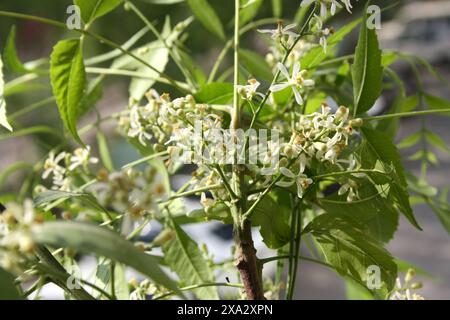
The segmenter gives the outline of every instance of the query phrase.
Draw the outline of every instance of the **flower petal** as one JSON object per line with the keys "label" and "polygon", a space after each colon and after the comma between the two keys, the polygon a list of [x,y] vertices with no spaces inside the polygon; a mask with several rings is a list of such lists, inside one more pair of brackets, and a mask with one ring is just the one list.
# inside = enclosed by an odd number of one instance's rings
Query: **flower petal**
{"label": "flower petal", "polygon": [[283,90],[289,86],[289,84],[287,83],[279,83],[281,84],[277,84],[270,87],[270,91],[275,92],[277,92]]}
{"label": "flower petal", "polygon": [[290,77],[289,73],[285,66],[282,63],[278,62],[277,65],[277,67],[280,71],[285,77],[287,79],[291,78]]}

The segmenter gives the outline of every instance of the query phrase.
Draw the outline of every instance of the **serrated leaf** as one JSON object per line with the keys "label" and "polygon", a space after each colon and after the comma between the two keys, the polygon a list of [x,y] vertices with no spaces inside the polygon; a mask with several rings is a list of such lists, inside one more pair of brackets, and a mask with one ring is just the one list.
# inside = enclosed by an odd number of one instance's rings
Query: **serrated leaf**
{"label": "serrated leaf", "polygon": [[66,128],[76,140],[82,144],[82,142],[77,132],[76,124],[78,119],[80,105],[83,99],[86,83],[86,77],[83,59],[82,48],[80,39],[69,39],[58,42],[55,46],[51,55],[50,72],[50,77],[53,90],[57,103],[60,115]]}
{"label": "serrated leaf", "polygon": [[[399,208],[405,216],[417,229],[421,230],[414,216],[409,200],[409,195],[407,191],[407,185],[403,167],[400,155],[397,149],[390,141],[389,137],[382,133],[368,128],[363,127],[361,130],[365,138],[365,142],[363,144],[364,153],[361,160],[364,167],[372,169],[378,160],[382,162],[384,166],[388,166],[393,165],[396,171],[392,174],[395,179],[390,188],[390,193],[397,201]],[[387,173],[389,170],[387,167],[386,169]]]}
{"label": "serrated leaf", "polygon": [[2,58],[0,54],[0,125],[9,130],[10,131],[14,131],[8,121],[6,111],[6,103],[4,97],[4,87],[5,85],[3,75],[3,67]]}
{"label": "serrated leaf", "polygon": [[367,184],[359,189],[360,200],[349,202],[345,201],[345,197],[329,197],[319,200],[320,206],[329,214],[333,214],[339,216],[343,216],[347,219],[354,222],[355,226],[357,225],[373,238],[383,243],[388,243],[393,237],[398,225],[399,216],[390,199],[382,196],[374,186]]}
{"label": "serrated leaf", "polygon": [[113,10],[123,2],[123,0],[74,0],[74,4],[80,7],[81,13],[82,18],[85,23],[89,23]]}
{"label": "serrated leaf", "polygon": [[365,287],[370,274],[367,269],[371,266],[376,266],[380,268],[380,272],[382,285],[381,288],[371,290],[378,298],[384,299],[394,286],[397,275],[397,267],[391,255],[382,247],[380,243],[369,236],[355,224],[345,218],[334,215],[324,214],[315,218],[305,229],[304,233],[310,233],[313,237],[319,248],[326,262],[333,266],[340,275],[349,276]]}
{"label": "serrated leaf", "polygon": [[2,268],[0,268],[0,300],[23,300],[23,298],[20,294],[15,284],[15,278],[13,275],[6,271]]}
{"label": "serrated leaf", "polygon": [[217,36],[221,39],[225,39],[225,35],[222,24],[218,16],[214,10],[206,0],[186,0],[189,6],[196,17],[208,30]]}
{"label": "serrated leaf", "polygon": [[233,96],[233,90],[234,86],[230,83],[210,83],[202,86],[198,92],[193,95],[198,103],[219,104],[228,104],[232,102]]}
{"label": "serrated leaf", "polygon": [[352,66],[352,74],[354,97],[354,109],[353,111],[355,115],[361,114],[367,111],[373,106],[380,95],[382,87],[383,75],[383,69],[381,63],[381,51],[379,47],[378,40],[375,28],[369,29],[366,24],[367,18],[366,14],[361,26],[359,38],[355,51],[354,63]]}
{"label": "serrated leaf", "polygon": [[[164,254],[164,260],[171,269],[177,273],[184,286],[188,286],[214,282],[214,276],[202,254],[196,242],[189,237],[172,219],[169,223],[170,227],[174,232],[171,240],[165,243],[162,247]],[[201,299],[212,299],[217,300],[219,297],[215,287],[205,287],[194,290],[195,294]]]}
{"label": "serrated leaf", "polygon": [[177,291],[177,285],[166,274],[159,266],[157,260],[138,249],[130,242],[126,240],[116,233],[108,229],[89,224],[70,222],[48,222],[33,227],[31,231],[34,240],[39,244],[51,246],[58,248],[71,248],[84,253],[92,253],[120,262],[133,268],[139,272],[147,276],[155,282],[171,290]]}

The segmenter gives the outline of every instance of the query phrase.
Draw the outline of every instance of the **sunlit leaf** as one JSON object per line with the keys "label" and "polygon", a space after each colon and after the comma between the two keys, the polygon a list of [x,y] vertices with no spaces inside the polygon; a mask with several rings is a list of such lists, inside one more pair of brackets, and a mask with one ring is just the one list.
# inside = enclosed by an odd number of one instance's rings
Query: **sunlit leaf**
{"label": "sunlit leaf", "polygon": [[359,38],[355,53],[354,63],[352,66],[352,74],[354,97],[354,115],[361,114],[369,110],[374,104],[380,95],[382,87],[383,75],[383,69],[381,65],[381,51],[379,48],[378,40],[375,28],[367,28],[366,23],[367,15],[366,15],[361,26]]}
{"label": "sunlit leaf", "polygon": [[80,39],[69,39],[58,42],[53,49],[51,59],[50,76],[54,94],[56,98],[60,115],[66,128],[78,142],[82,143],[77,131],[76,125],[80,107],[82,102],[86,85],[86,78],[81,43]]}
{"label": "sunlit leaf", "polygon": [[79,6],[81,11],[82,18],[85,23],[89,23],[98,18],[108,13],[113,10],[124,1],[122,0],[74,0],[74,4]]}
{"label": "sunlit leaf", "polygon": [[217,14],[208,2],[207,0],[186,0],[189,6],[196,17],[207,29],[220,38],[223,39],[225,38],[225,35],[222,24]]}

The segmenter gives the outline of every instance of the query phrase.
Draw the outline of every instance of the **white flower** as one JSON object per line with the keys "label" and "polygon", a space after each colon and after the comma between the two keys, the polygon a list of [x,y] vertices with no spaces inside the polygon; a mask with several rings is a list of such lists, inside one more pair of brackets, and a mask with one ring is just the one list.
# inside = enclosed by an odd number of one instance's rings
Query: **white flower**
{"label": "white flower", "polygon": [[41,178],[46,179],[51,173],[55,176],[61,176],[65,173],[66,169],[63,167],[59,165],[59,162],[63,160],[66,156],[66,152],[62,152],[55,157],[55,155],[53,151],[49,153],[49,157],[46,160],[44,164],[44,171]]}
{"label": "white flower", "polygon": [[246,100],[251,101],[256,95],[260,95],[263,96],[262,94],[257,92],[257,90],[260,85],[260,83],[255,79],[251,79],[249,80],[248,81],[248,85],[237,85],[236,88],[241,97]]}
{"label": "white flower", "polygon": [[343,184],[338,191],[338,195],[343,195],[347,193],[348,193],[347,198],[347,202],[351,202],[356,200],[359,198],[358,191],[358,184],[353,180],[349,179],[347,183]]}
{"label": "white flower", "polygon": [[279,70],[288,81],[270,86],[270,90],[273,92],[281,91],[288,87],[291,87],[294,93],[296,101],[299,105],[302,105],[304,101],[299,91],[302,87],[310,87],[315,85],[314,80],[308,79],[304,79],[307,73],[307,70],[300,70],[301,66],[299,62],[294,64],[292,75],[288,75],[290,74],[284,65],[280,63],[276,64]]}
{"label": "white flower", "polygon": [[85,149],[81,148],[76,149],[70,159],[71,164],[70,165],[68,169],[71,171],[75,169],[80,166],[86,166],[90,163],[94,164],[98,163],[98,159],[90,156],[90,146],[87,146]]}
{"label": "white flower", "polygon": [[152,135],[147,132],[145,127],[141,124],[141,117],[138,106],[133,106],[130,111],[130,127],[127,134],[128,136],[133,138],[138,137],[138,141],[143,145],[146,146],[146,144],[145,140],[150,140],[152,139]]}
{"label": "white flower", "polygon": [[[343,6],[336,0],[303,0],[301,4],[302,7],[309,5],[315,1],[318,1],[320,4],[320,13],[321,17],[325,17],[327,16],[328,8],[330,5],[330,9],[331,15],[335,15],[336,11],[338,7],[340,8]],[[348,12],[351,13],[352,6],[350,0],[340,0],[345,6]]]}
{"label": "white flower", "polygon": [[298,25],[294,24],[290,24],[284,27],[283,26],[281,22],[279,22],[278,25],[277,29],[265,30],[258,30],[258,32],[268,34],[270,34],[271,38],[275,40],[282,39],[286,36],[292,37],[294,38],[298,37],[298,34],[294,32],[290,31],[290,30],[295,28]]}
{"label": "white flower", "polygon": [[282,167],[281,169],[280,167],[280,172],[286,177],[292,180],[288,181],[280,181],[276,183],[276,185],[282,187],[287,188],[291,186],[295,183],[297,186],[297,194],[299,198],[303,198],[304,192],[313,182],[313,180],[309,178],[304,174],[300,172],[297,176],[291,171],[289,169]]}

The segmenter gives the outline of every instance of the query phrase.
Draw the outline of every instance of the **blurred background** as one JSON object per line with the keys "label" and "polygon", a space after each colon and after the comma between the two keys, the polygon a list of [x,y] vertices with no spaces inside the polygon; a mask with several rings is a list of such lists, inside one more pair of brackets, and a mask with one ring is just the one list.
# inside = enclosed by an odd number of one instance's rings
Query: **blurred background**
{"label": "blurred background", "polygon": [[[385,49],[397,49],[420,55],[432,64],[444,79],[450,79],[450,1],[404,1],[388,11],[382,13],[382,29],[378,31],[381,45]],[[396,237],[388,246],[393,255],[416,265],[432,275],[419,277],[425,286],[418,293],[429,299],[450,299],[450,237],[437,218],[427,206],[415,206],[415,214],[425,232],[418,232],[402,218]],[[17,49],[22,62],[49,56],[53,46],[58,40],[70,36],[68,32],[39,23],[0,17],[0,47],[3,51],[8,33],[14,24],[17,28]],[[51,90],[47,83],[35,83],[35,88],[31,93],[10,95],[7,100],[8,115],[19,112],[13,119],[14,127],[25,127],[45,124],[62,130],[56,107],[52,102],[26,115],[19,115],[21,110],[33,103],[51,96]],[[296,299],[346,299],[345,283],[331,271],[303,262],[300,266]],[[43,134],[0,140],[0,172],[17,161],[36,162],[47,154],[49,146],[59,138]],[[224,43],[205,31],[198,22],[193,22],[187,31],[189,36],[185,43],[188,50],[205,71],[209,71]],[[94,31],[118,43],[123,43],[144,26],[137,18],[120,7],[106,17],[99,19],[93,27]],[[63,22],[67,19],[66,8],[73,3],[69,0],[43,0],[39,1],[21,0],[0,0],[0,10],[17,12],[50,18]],[[218,223],[210,223],[201,227],[188,226],[186,230],[195,238],[207,243],[218,260],[228,257],[231,243],[231,230]],[[128,79],[117,77],[109,77],[104,87],[103,97],[97,106],[103,116],[125,109],[128,101]],[[161,29],[166,16],[170,14],[172,25],[184,19],[190,14],[187,5],[183,3],[168,6],[152,4],[145,0],[136,0],[137,4],[151,21]],[[444,116],[429,116],[425,118],[408,118],[401,121],[398,141],[420,129],[424,120],[449,146],[450,138],[449,118]],[[440,189],[450,184],[450,157],[448,153],[438,151],[436,164],[429,169],[429,182]],[[137,154],[123,141],[113,128],[106,126],[115,164],[119,166],[137,158]],[[420,70],[426,92],[450,100],[449,84],[439,80],[425,70]],[[0,194],[12,194],[20,192],[20,185],[27,175],[15,174],[0,182]],[[232,2],[228,0],[210,0],[225,25],[229,27],[233,12]],[[408,95],[418,89],[411,68],[406,64],[398,63],[395,68],[407,85]],[[266,44],[257,33],[248,33],[242,43],[263,53],[267,52]],[[292,20],[301,0],[283,0],[283,18],[287,21]],[[93,56],[110,50],[109,48],[87,39],[85,57]],[[374,113],[380,112],[389,107],[398,92],[389,92],[380,100]],[[337,29],[352,18],[343,11],[328,23]],[[344,55],[353,52],[358,33],[353,33],[347,39],[345,46],[340,49]],[[273,17],[271,0],[265,0],[257,18]],[[406,160],[415,150],[404,153],[405,165],[416,174],[420,174],[420,164]],[[47,298],[62,298],[62,293],[50,286],[43,292]],[[354,14],[359,15],[364,2],[360,0],[355,6]],[[96,115],[88,115],[81,122],[81,126],[94,120]],[[381,7],[391,5],[393,1],[373,1]],[[176,68],[170,63],[167,68],[167,74],[176,74]],[[86,136],[85,141],[95,146],[95,136]],[[6,82],[19,76],[6,71]],[[148,33],[142,43],[153,41],[152,35]],[[273,255],[260,249],[257,253],[261,256]],[[156,85],[159,91],[167,90],[164,86]],[[177,187],[183,177],[174,182]],[[149,235],[157,232],[157,225]],[[269,275],[274,270],[273,266],[268,271]],[[88,258],[86,264],[93,263]]]}

